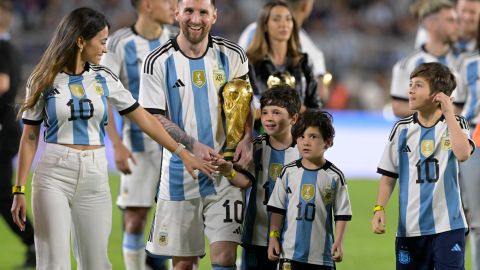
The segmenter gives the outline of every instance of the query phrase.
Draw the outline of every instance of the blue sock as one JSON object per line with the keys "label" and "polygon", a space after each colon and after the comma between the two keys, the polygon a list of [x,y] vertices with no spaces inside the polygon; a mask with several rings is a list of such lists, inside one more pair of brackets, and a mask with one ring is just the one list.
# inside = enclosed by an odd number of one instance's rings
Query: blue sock
{"label": "blue sock", "polygon": [[236,266],[235,265],[229,266],[221,266],[216,264],[212,264],[212,270],[236,270]]}
{"label": "blue sock", "polygon": [[123,248],[125,248],[129,250],[137,250],[144,249],[145,246],[143,233],[141,234],[135,234],[124,232],[123,239]]}

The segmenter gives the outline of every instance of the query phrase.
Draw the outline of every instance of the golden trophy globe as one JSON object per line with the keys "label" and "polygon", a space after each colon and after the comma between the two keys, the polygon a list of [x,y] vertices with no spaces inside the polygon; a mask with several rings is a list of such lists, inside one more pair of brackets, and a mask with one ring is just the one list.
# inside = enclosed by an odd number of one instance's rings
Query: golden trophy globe
{"label": "golden trophy globe", "polygon": [[275,86],[286,85],[290,86],[291,88],[295,89],[296,83],[295,77],[292,75],[287,71],[283,72],[275,72],[270,75],[267,80],[267,85],[268,89],[270,89]]}
{"label": "golden trophy globe", "polygon": [[250,83],[245,80],[236,78],[226,83],[222,91],[223,101],[223,110],[226,121],[226,146],[224,152],[224,159],[229,161],[233,160],[236,147],[244,134],[244,127],[250,111],[250,106],[253,93]]}

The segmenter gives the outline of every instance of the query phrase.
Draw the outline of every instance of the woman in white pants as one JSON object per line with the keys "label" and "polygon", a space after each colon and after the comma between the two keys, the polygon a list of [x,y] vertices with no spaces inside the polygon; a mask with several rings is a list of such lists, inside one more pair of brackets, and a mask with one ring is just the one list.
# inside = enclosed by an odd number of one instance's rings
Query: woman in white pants
{"label": "woman in white pants", "polygon": [[39,138],[40,125],[43,121],[46,127],[44,140],[47,144],[45,152],[36,169],[32,182],[32,204],[35,223],[35,241],[37,253],[37,269],[70,269],[70,236],[79,269],[112,269],[107,254],[108,237],[111,229],[111,198],[108,184],[107,165],[104,146],[105,125],[107,124],[107,102],[116,107],[118,111],[132,120],[146,133],[168,150],[180,156],[190,174],[195,175],[194,169],[198,169],[209,176],[214,167],[189,154],[181,144],[177,144],[166,132],[160,122],[142,108],[138,104],[108,68],[98,65],[102,56],[106,51],[106,42],[108,35],[108,23],[103,14],[89,8],[79,8],[64,17],[59,25],[49,46],[31,75],[27,85],[27,98],[21,109],[24,127],[20,145],[17,179],[12,191],[14,195],[12,210],[13,220],[23,231],[26,212],[26,204],[24,194],[25,186],[31,165],[37,149]]}

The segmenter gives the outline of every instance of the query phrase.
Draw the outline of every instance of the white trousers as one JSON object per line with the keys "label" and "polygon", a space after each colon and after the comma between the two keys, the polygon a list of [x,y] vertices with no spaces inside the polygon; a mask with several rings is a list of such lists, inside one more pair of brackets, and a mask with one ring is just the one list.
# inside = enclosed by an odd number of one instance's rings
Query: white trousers
{"label": "white trousers", "polygon": [[47,144],[44,154],[36,168],[32,182],[32,205],[35,224],[35,238],[37,269],[44,270],[58,270],[71,269],[70,258],[70,235],[72,240],[72,248],[77,261],[77,269],[92,270],[112,269],[108,258],[107,251],[108,240],[111,229],[112,210],[111,197],[108,182],[107,162],[104,148],[93,150],[82,151],[56,144]]}

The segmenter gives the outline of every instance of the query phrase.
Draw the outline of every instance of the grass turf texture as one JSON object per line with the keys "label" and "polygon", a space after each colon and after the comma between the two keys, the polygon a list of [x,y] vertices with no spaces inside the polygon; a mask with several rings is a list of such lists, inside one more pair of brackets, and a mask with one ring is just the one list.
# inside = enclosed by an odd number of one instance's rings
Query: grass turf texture
{"label": "grass turf texture", "polygon": [[[343,270],[358,269],[381,270],[395,269],[394,242],[397,223],[397,187],[386,210],[387,216],[387,231],[385,235],[374,235],[371,231],[370,221],[372,216],[372,208],[375,202],[378,182],[369,180],[348,180],[349,192],[353,210],[353,219],[348,225],[344,243],[344,261],[336,265],[338,270]],[[19,239],[12,233],[3,220],[0,223],[0,270],[12,269],[23,262],[25,249]],[[121,252],[122,248],[122,235],[121,212],[114,204],[113,221],[113,228],[110,236],[109,249],[109,256],[114,270],[119,270],[124,269],[122,256]],[[119,176],[113,175],[110,178],[110,183],[112,194],[112,203],[115,204],[115,200],[119,190]],[[210,269],[209,255],[207,249],[207,256],[201,260],[200,269]],[[470,264],[470,251],[467,247],[466,256],[466,270],[471,269]],[[30,203],[30,183],[27,190],[27,199]],[[75,269],[75,262],[72,262],[72,268]],[[29,207],[29,216],[31,217],[31,207]]]}

